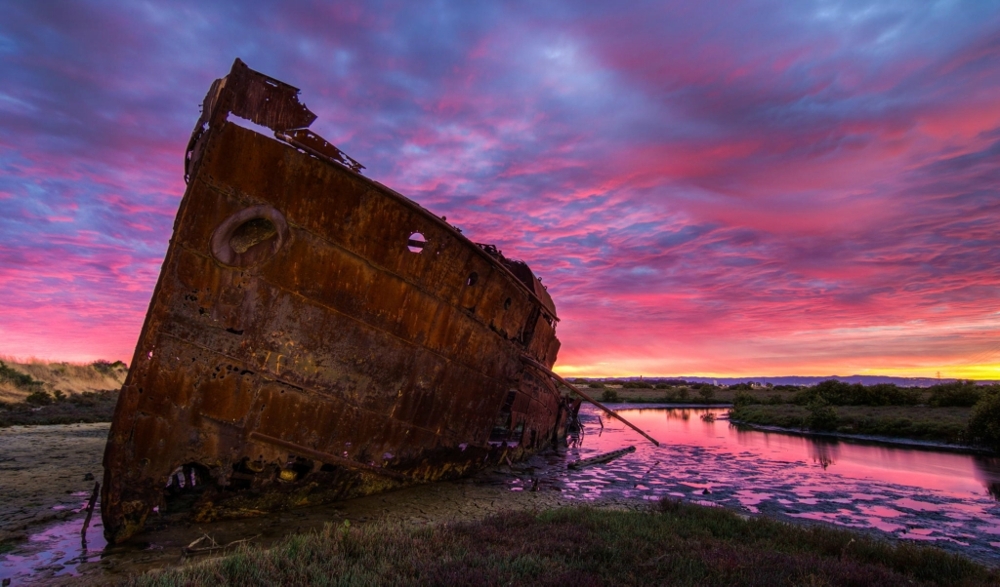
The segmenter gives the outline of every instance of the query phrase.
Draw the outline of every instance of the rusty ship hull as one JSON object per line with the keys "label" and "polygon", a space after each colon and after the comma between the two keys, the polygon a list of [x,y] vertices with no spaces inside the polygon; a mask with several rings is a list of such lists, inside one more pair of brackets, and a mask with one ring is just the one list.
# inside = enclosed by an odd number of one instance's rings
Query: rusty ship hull
{"label": "rusty ship hull", "polygon": [[[192,515],[204,520],[341,499],[465,474],[491,463],[518,458],[558,439],[578,405],[562,395],[548,373],[559,350],[554,303],[525,263],[508,260],[493,247],[474,244],[451,225],[396,192],[361,175],[359,164],[307,129],[315,116],[297,101],[298,89],[255,72],[238,60],[228,76],[212,84],[185,160],[188,186],[178,211],[173,234],[112,423],[105,455],[102,512],[106,537],[117,544],[140,530],[152,511],[169,511],[174,494],[199,491]],[[232,122],[234,115],[275,131],[270,137]]]}

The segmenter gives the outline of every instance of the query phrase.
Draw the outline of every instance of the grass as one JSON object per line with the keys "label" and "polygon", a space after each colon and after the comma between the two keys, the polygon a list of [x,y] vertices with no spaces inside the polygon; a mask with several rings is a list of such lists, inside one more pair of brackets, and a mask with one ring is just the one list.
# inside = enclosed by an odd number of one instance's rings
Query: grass
{"label": "grass", "polygon": [[127,372],[127,366],[121,362],[97,361],[89,364],[60,362],[49,362],[37,360],[20,361],[0,356],[0,402],[13,403],[25,401],[30,394],[39,390],[52,394],[60,392],[68,396],[85,392],[96,392],[120,388]]}
{"label": "grass", "polygon": [[504,512],[481,521],[416,528],[382,522],[356,527],[328,525],[323,531],[290,536],[269,549],[246,545],[230,555],[177,569],[151,572],[128,579],[122,584],[136,586],[263,585],[565,585],[990,585],[1000,581],[998,572],[937,549],[904,543],[895,544],[846,531],[816,526],[796,526],[763,518],[744,519],[729,511],[666,501],[647,512],[570,508],[537,514]]}
{"label": "grass", "polygon": [[88,364],[56,363],[39,361],[17,362],[3,357],[0,361],[0,427],[18,425],[62,424],[84,422],[105,422],[111,420],[118,395],[118,391],[127,373],[127,366],[121,362],[98,361]]}
{"label": "grass", "polygon": [[[835,432],[896,437],[959,444],[965,442],[966,430],[972,409],[965,407],[952,407],[940,408],[925,406],[837,406],[833,408],[836,415]],[[808,428],[809,407],[789,404],[774,405],[743,405],[735,407],[730,414],[731,419],[754,424],[791,428]]]}

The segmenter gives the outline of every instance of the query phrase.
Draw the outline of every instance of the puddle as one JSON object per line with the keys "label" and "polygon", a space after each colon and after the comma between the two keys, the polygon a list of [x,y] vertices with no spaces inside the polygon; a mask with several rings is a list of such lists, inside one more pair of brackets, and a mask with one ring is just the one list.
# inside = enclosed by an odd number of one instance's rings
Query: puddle
{"label": "puddle", "polygon": [[84,563],[98,561],[107,545],[103,536],[99,513],[96,509],[84,538],[82,531],[85,514],[81,513],[80,517],[50,525],[30,535],[27,541],[17,545],[16,549],[0,558],[0,577],[17,579],[19,584],[28,582],[42,584],[50,582],[53,578],[61,576],[71,577],[78,576],[78,566]]}

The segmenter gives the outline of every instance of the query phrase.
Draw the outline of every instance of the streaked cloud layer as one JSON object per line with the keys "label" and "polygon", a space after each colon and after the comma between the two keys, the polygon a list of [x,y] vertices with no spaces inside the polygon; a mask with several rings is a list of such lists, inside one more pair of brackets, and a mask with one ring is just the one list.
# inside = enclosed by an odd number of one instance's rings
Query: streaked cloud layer
{"label": "streaked cloud layer", "polygon": [[1000,2],[649,2],[614,8],[606,3],[439,3],[420,8],[410,3],[139,3],[2,1],[0,32],[0,354],[82,360],[131,357],[183,189],[181,156],[210,81],[226,73],[237,55],[252,67],[303,88],[303,100],[320,116],[313,128],[367,166],[367,174],[443,215],[479,242],[495,242],[509,255],[524,258],[542,275],[560,309],[561,372],[580,375],[673,374],[734,375],[868,373],[1000,377]]}

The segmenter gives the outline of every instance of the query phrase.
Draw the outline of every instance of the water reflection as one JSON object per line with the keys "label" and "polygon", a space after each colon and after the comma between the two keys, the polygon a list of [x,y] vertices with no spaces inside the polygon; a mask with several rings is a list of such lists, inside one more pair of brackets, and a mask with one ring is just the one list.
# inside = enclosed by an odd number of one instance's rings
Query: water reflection
{"label": "water reflection", "polygon": [[[587,500],[609,497],[620,498],[658,499],[664,496],[685,497],[693,501],[741,508],[754,512],[824,521],[845,526],[875,529],[913,540],[937,541],[982,559],[1000,561],[1000,459],[742,429],[728,423],[725,409],[630,409],[622,405],[622,415],[662,442],[658,449],[619,423],[605,418],[601,429],[594,411],[586,407],[580,414],[586,426],[584,439],[570,448],[565,458],[577,459],[635,444],[637,452],[599,467],[561,473],[562,490],[570,497]],[[714,413],[715,420],[701,418],[704,413]]]}
{"label": "water reflection", "polygon": [[974,459],[976,477],[985,485],[990,495],[999,502],[1000,500],[1000,458],[995,457],[977,456]]}
{"label": "water reflection", "polygon": [[820,439],[810,439],[810,455],[813,461],[818,464],[825,470],[829,465],[835,464],[839,453],[839,444],[836,440]]}

